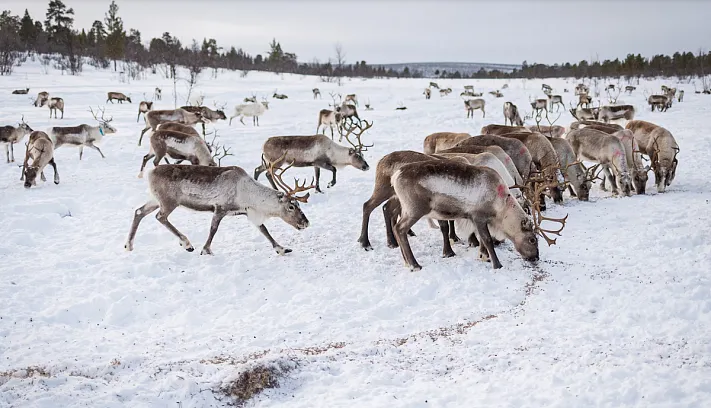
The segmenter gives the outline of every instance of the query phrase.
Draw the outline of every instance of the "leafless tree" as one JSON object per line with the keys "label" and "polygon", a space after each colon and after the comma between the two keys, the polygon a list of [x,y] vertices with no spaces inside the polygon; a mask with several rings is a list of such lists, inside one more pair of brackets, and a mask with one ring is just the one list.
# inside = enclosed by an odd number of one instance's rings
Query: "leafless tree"
{"label": "leafless tree", "polygon": [[340,87],[342,85],[342,81],[343,69],[345,65],[346,61],[345,59],[346,55],[340,42],[335,44],[334,51],[335,49],[335,61],[336,65],[335,70],[335,75],[337,79],[337,83]]}

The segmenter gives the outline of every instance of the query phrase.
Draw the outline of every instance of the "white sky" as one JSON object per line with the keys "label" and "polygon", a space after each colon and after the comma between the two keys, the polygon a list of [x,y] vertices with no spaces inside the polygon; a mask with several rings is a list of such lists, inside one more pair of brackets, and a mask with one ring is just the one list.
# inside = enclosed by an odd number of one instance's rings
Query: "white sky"
{"label": "white sky", "polygon": [[[188,45],[192,39],[216,38],[219,46],[228,48],[233,45],[252,55],[265,54],[273,36],[279,41],[285,51],[297,53],[299,61],[326,60],[333,55],[334,43],[341,42],[348,62],[365,59],[368,63],[434,62],[465,62],[520,63],[524,60],[543,63],[574,62],[599,55],[600,60],[622,58],[628,53],[640,53],[647,58],[659,53],[670,54],[676,51],[696,51],[700,48],[708,49],[711,36],[711,1],[601,0],[592,2],[577,0],[518,1],[508,0],[499,1],[465,0],[456,1],[402,0],[398,1],[356,0],[287,1],[269,0],[252,1],[240,0],[118,0],[119,14],[123,19],[125,28],[135,28],[141,31],[144,43],[168,30]],[[102,0],[65,0],[65,4],[75,10],[75,27],[89,28],[93,20],[102,20],[110,2]],[[26,7],[34,19],[44,21],[48,1],[32,0],[2,0],[0,8],[22,15]]]}

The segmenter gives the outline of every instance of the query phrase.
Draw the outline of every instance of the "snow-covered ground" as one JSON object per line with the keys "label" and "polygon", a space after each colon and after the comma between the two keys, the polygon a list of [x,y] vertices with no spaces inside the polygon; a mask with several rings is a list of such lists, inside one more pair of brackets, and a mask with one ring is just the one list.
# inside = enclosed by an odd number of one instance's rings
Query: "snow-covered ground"
{"label": "snow-covered ground", "polygon": [[[137,101],[160,85],[164,95],[155,108],[172,108],[172,83],[155,75],[126,85],[112,72],[87,68],[81,76],[43,75],[39,66],[28,62],[9,77],[0,77],[0,125],[16,124],[22,116],[36,130],[58,125],[95,124],[88,107],[104,106],[107,90],[131,94],[134,104],[107,104],[106,112],[120,132],[106,137],[100,146],[106,158],[87,148],[81,162],[76,147],[60,147],[55,155],[62,184],[45,183],[26,191],[21,184],[18,165],[0,163],[0,407],[212,407],[230,402],[214,391],[254,363],[287,361],[296,364],[277,389],[267,391],[249,404],[261,407],[711,407],[711,192],[706,160],[711,144],[707,120],[711,99],[683,83],[687,98],[666,113],[648,112],[642,92],[673,81],[642,82],[634,95],[619,97],[637,106],[637,118],[667,126],[681,146],[677,176],[666,194],[657,194],[650,177],[647,195],[616,199],[595,187],[589,203],[566,199],[564,205],[548,205],[551,216],[570,215],[557,246],[540,245],[542,260],[535,267],[521,260],[508,242],[497,251],[505,268],[496,271],[476,260],[477,250],[455,245],[456,257],[442,260],[440,232],[418,222],[411,243],[423,270],[414,274],[404,267],[399,250],[387,249],[380,210],[371,217],[372,252],[363,252],[358,243],[362,204],[372,193],[375,165],[382,156],[397,149],[421,150],[424,136],[437,131],[477,132],[483,125],[502,122],[502,102],[510,100],[525,109],[529,96],[541,96],[541,81],[511,81],[501,100],[486,94],[488,116],[467,119],[459,94],[466,83],[484,92],[502,87],[504,81],[440,80],[456,92],[426,101],[421,93],[429,80],[346,80],[341,88],[310,77],[253,72],[245,78],[228,71],[212,79],[204,72],[198,87],[210,107],[213,101],[233,106],[252,93],[271,96],[275,89],[290,96],[286,101],[272,100],[259,126],[217,123],[220,140],[234,151],[222,164],[238,165],[250,172],[260,163],[261,144],[269,136],[314,134],[319,109],[328,108],[329,91],[358,94],[362,106],[369,99],[375,110],[360,114],[375,123],[362,139],[376,144],[366,154],[372,170],[342,169],[337,184],[302,206],[312,225],[301,233],[277,219],[266,222],[274,238],[295,252],[280,257],[244,216],[224,220],[212,246],[214,257],[185,252],[174,237],[151,216],[142,221],[132,253],[123,249],[134,210],[147,200],[145,179],[136,178],[147,144],[138,148]],[[170,220],[198,246],[207,238],[211,214],[176,210]],[[9,93],[28,85],[31,97],[43,89],[66,100],[65,119],[48,119],[48,109],[31,107],[29,97]],[[575,87],[575,80],[549,80],[557,92]],[[320,86],[324,99],[312,100],[311,88]],[[294,176],[311,177],[310,169],[291,169]],[[569,125],[573,118],[565,111],[557,124]],[[25,146],[18,145],[15,156],[21,161]],[[574,94],[563,94],[566,105]]]}

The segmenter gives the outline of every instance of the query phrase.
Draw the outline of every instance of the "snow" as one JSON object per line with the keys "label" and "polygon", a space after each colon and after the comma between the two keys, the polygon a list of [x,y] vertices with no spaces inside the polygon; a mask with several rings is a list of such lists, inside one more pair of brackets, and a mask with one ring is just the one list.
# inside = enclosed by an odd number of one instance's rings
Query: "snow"
{"label": "snow", "polygon": [[[422,89],[430,80],[346,80],[341,88],[312,77],[253,72],[243,79],[238,73],[202,74],[198,88],[207,103],[228,103],[227,111],[253,93],[270,96],[270,105],[259,125],[217,122],[220,140],[235,152],[222,163],[241,166],[250,174],[260,163],[261,146],[268,136],[312,134],[319,110],[327,107],[329,91],[358,94],[359,101],[370,100],[374,110],[359,113],[375,123],[362,140],[376,145],[365,154],[371,169],[365,172],[349,167],[338,171],[338,183],[302,206],[311,226],[300,232],[276,218],[265,223],[275,240],[295,252],[280,257],[246,217],[226,217],[212,244],[213,257],[183,251],[176,238],[151,216],[142,221],[132,253],[123,250],[134,210],[148,201],[146,180],[135,177],[149,145],[136,146],[142,123],[134,122],[140,96],[162,86],[163,98],[154,108],[172,108],[172,82],[155,75],[129,84],[118,82],[118,74],[87,67],[81,76],[45,75],[38,64],[28,62],[9,77],[0,77],[0,124],[17,124],[22,114],[33,129],[94,123],[88,106],[104,106],[107,91],[123,91],[137,103],[106,105],[118,133],[105,136],[100,145],[106,160],[90,149],[79,162],[78,149],[63,145],[55,153],[61,184],[41,183],[29,190],[23,189],[18,166],[0,161],[0,224],[4,233],[0,245],[0,407],[214,407],[230,401],[215,391],[253,363],[281,361],[297,362],[278,388],[266,391],[249,403],[259,407],[332,407],[336,406],[443,407],[708,407],[711,402],[711,303],[710,184],[705,159],[711,145],[704,119],[709,113],[708,95],[690,94],[666,113],[650,112],[641,91],[675,81],[643,81],[626,100],[637,107],[637,118],[657,123],[672,131],[681,148],[676,178],[666,193],[618,198],[594,188],[589,203],[566,198],[564,205],[549,204],[548,216],[570,216],[557,246],[540,245],[541,261],[535,266],[522,261],[509,242],[497,250],[504,268],[497,271],[477,260],[478,250],[455,244],[456,258],[441,259],[441,234],[421,219],[410,242],[423,270],[412,274],[403,264],[400,251],[386,248],[382,218],[377,208],[370,220],[370,237],[375,251],[365,252],[358,245],[362,204],[371,195],[377,160],[393,150],[421,150],[424,136],[439,131],[478,133],[482,125],[502,122],[502,104],[509,99],[526,110],[529,97],[543,97],[538,80],[439,80],[441,87],[493,90],[508,82],[504,98],[485,97],[491,114],[467,119],[462,100],[456,94],[424,100]],[[177,209],[169,220],[200,247],[208,235],[211,215]],[[34,108],[28,100],[42,90],[65,99],[65,119],[48,119],[48,108]],[[575,80],[545,80],[555,89],[574,89]],[[289,169],[293,177],[312,177],[310,169]],[[31,87],[29,96],[10,95],[11,89]],[[313,101],[311,88],[319,86],[326,99]],[[290,97],[284,101],[271,99],[274,88]],[[558,124],[568,125],[572,118],[564,109]],[[322,186],[330,180],[330,172],[322,172]],[[395,111],[401,102],[409,109]]]}

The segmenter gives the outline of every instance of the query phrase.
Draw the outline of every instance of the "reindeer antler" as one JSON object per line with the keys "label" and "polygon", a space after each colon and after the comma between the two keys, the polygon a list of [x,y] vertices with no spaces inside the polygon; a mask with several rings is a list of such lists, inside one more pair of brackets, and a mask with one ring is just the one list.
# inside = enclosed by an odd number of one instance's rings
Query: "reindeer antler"
{"label": "reindeer antler", "polygon": [[104,119],[105,109],[100,107],[97,109],[101,111],[101,116],[99,119],[96,114],[91,107],[89,109],[91,113],[95,120],[104,124],[107,124],[113,120],[112,116],[108,119]]}
{"label": "reindeer antler", "polygon": [[596,181],[594,180],[599,180],[603,181],[604,180],[600,177],[600,173],[601,173],[603,169],[601,169],[596,173],[597,169],[602,165],[598,163],[587,169],[583,164],[583,168],[585,169],[586,173],[586,177],[585,181],[589,181],[593,183]]}
{"label": "reindeer antler", "polygon": [[[373,122],[369,122],[365,120],[361,121],[359,120],[356,122],[350,117],[344,119],[343,124],[344,130],[348,124],[348,127],[344,135],[339,128],[339,132],[353,147],[358,153],[365,151],[370,147],[374,147],[374,144],[368,145],[364,145],[361,140],[362,134],[372,126]],[[357,144],[352,142],[348,136],[352,134],[355,134]],[[365,122],[365,126],[361,125]]]}
{"label": "reindeer antler", "polygon": [[269,173],[274,183],[288,196],[302,203],[306,203],[311,193],[307,193],[303,196],[297,196],[296,193],[304,192],[316,187],[314,183],[315,179],[313,177],[312,180],[311,185],[307,186],[305,180],[303,184],[299,184],[299,180],[294,177],[295,187],[293,188],[283,181],[282,176],[284,172],[293,166],[294,161],[284,168],[277,167],[279,164],[285,160],[286,154],[285,152],[281,157],[267,165],[264,155],[262,155],[262,163]]}

